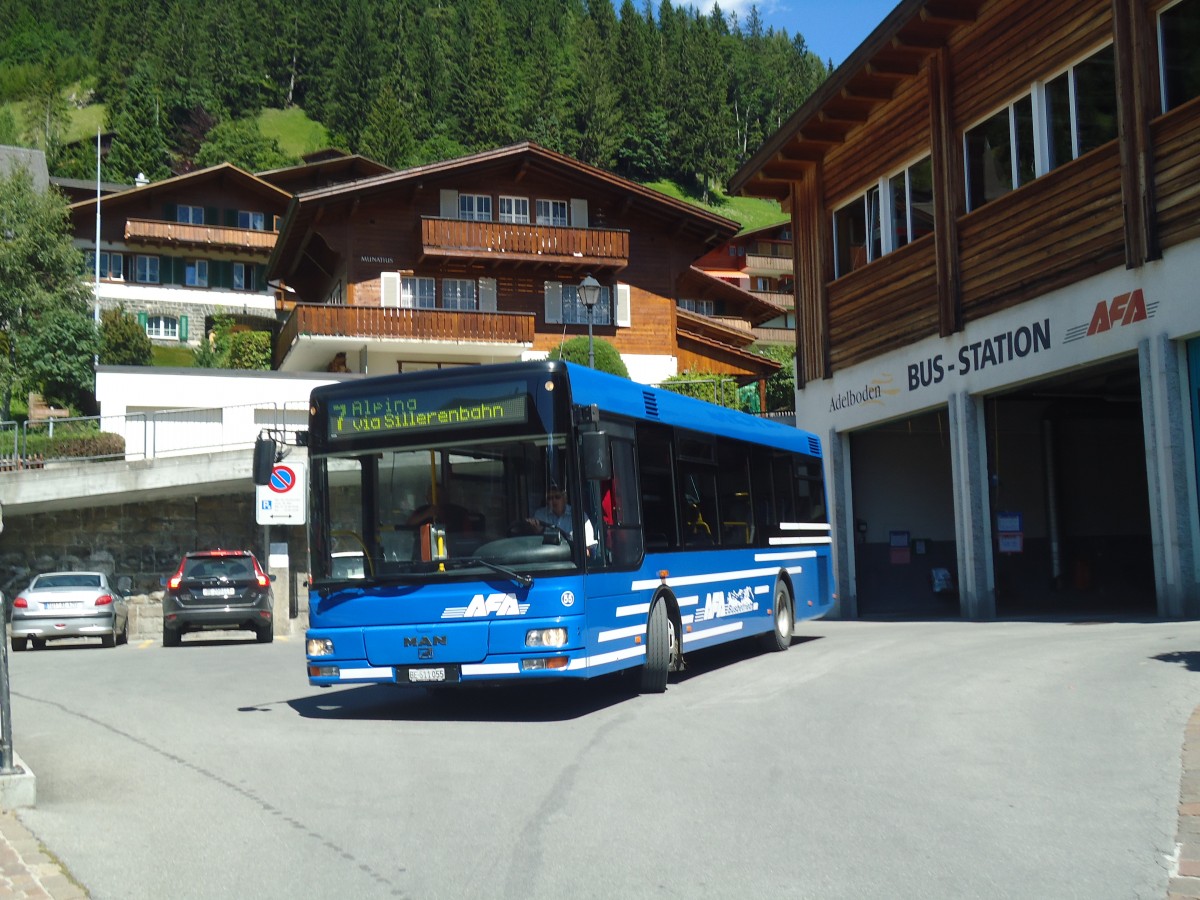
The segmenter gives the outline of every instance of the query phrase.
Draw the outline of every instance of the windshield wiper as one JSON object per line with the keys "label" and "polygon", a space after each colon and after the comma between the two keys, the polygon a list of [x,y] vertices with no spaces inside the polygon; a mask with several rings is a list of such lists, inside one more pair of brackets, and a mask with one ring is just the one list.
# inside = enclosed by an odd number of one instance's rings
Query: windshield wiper
{"label": "windshield wiper", "polygon": [[509,568],[479,557],[450,560],[457,566],[480,565],[490,569],[511,579],[517,583],[519,587],[527,589],[532,586],[534,580],[531,575],[519,573]]}

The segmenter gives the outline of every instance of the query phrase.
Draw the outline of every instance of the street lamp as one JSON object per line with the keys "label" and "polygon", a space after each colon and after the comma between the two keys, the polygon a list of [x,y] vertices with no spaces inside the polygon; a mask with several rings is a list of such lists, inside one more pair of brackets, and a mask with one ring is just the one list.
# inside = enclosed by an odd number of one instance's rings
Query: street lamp
{"label": "street lamp", "polygon": [[595,369],[593,335],[593,310],[600,298],[601,284],[589,274],[581,282],[578,288],[579,299],[587,309],[588,322],[589,354],[589,368]]}

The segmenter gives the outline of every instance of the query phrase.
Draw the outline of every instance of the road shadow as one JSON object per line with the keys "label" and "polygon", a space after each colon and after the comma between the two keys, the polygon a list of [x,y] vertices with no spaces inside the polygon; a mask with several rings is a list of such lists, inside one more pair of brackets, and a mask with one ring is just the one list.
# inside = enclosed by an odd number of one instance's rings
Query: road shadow
{"label": "road shadow", "polygon": [[[636,668],[584,681],[571,680],[459,686],[433,689],[406,685],[365,685],[315,689],[317,693],[283,702],[303,718],[336,720],[443,721],[534,723],[562,721],[583,717],[595,712],[642,699],[638,687],[640,669]],[[670,675],[669,687],[713,675],[729,665],[769,653],[752,638],[685,654],[686,670]],[[793,648],[821,637],[801,635],[792,637]],[[246,707],[239,711],[254,711],[256,707]]]}
{"label": "road shadow", "polygon": [[1189,671],[1200,671],[1200,651],[1173,651],[1175,652],[1164,653],[1156,655],[1150,658],[1163,662],[1178,664],[1182,665]]}

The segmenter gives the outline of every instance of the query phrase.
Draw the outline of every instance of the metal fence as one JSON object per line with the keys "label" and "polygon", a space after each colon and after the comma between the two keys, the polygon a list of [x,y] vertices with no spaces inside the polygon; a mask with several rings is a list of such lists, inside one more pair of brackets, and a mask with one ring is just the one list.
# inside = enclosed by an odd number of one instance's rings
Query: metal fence
{"label": "metal fence", "polygon": [[0,471],[39,469],[48,463],[112,460],[133,461],[252,447],[259,434],[269,430],[280,442],[293,443],[296,432],[307,428],[308,402],[290,401],[281,404],[271,402],[230,406],[130,412],[120,416],[79,417],[0,422]]}

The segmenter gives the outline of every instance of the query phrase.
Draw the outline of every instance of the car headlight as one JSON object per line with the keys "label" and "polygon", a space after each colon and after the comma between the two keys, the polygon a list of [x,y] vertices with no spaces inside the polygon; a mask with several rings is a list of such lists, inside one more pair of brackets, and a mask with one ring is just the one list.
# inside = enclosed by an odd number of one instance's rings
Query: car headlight
{"label": "car headlight", "polygon": [[334,652],[334,647],[333,640],[328,638],[311,638],[307,640],[307,655],[312,657],[332,655]]}
{"label": "car headlight", "polygon": [[567,642],[567,629],[563,627],[535,629],[527,631],[525,643],[526,647],[538,647],[557,648],[565,646]]}

